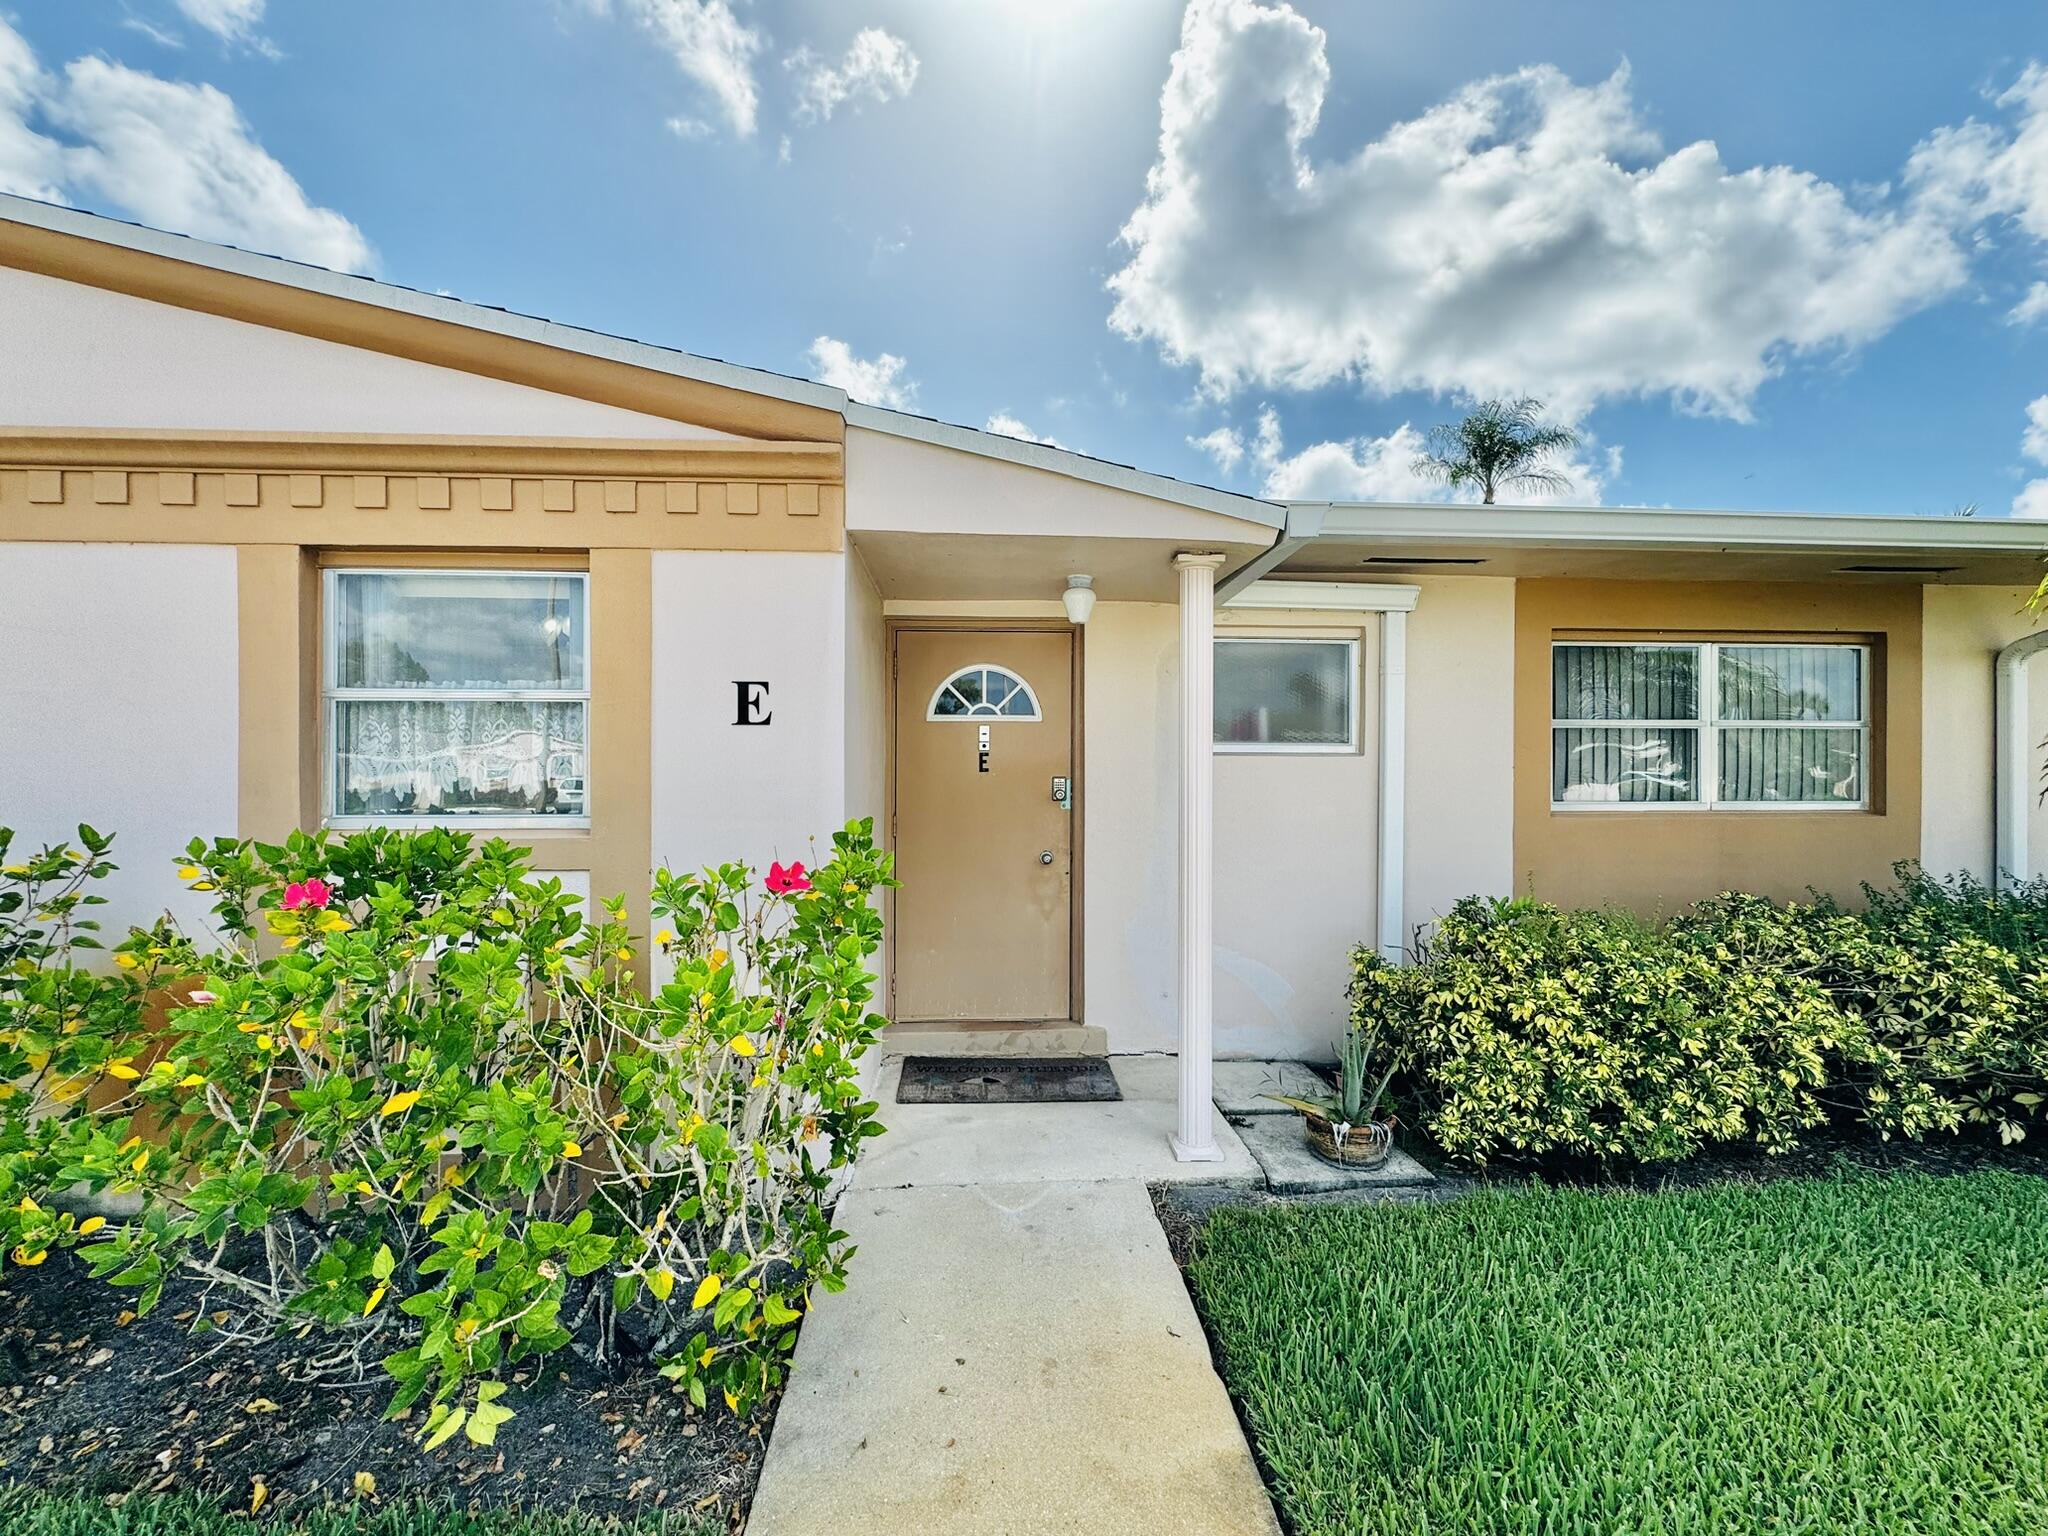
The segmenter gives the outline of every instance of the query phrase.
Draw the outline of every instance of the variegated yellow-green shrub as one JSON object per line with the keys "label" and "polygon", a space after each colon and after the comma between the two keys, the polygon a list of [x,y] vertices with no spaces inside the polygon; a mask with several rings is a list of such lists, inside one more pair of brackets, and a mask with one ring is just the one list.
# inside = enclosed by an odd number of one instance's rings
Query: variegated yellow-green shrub
{"label": "variegated yellow-green shrub", "polygon": [[1785,905],[1735,894],[1698,904],[1663,926],[1611,911],[1565,912],[1532,900],[1463,900],[1442,920],[1412,967],[1390,967],[1365,947],[1353,952],[1352,1017],[1393,1043],[1405,1096],[1441,1148],[1478,1164],[1509,1154],[1649,1162],[1681,1159],[1716,1143],[1749,1142],[1782,1152],[1823,1124],[1863,1125],[1880,1136],[1918,1137],[1980,1125],[2017,1141],[2048,1095],[2048,885],[1996,894],[1962,877],[1944,882],[1902,865],[1895,888],[1866,890],[1860,911],[1825,900]]}
{"label": "variegated yellow-green shrub", "polygon": [[[13,1173],[42,1183],[14,1197],[52,1211],[67,1188],[140,1196],[139,1215],[48,1234],[149,1309],[174,1273],[202,1279],[226,1328],[265,1333],[313,1324],[304,1362],[309,1374],[390,1373],[395,1414],[424,1399],[430,1446],[459,1432],[487,1444],[510,1411],[501,1400],[509,1366],[572,1345],[596,1356],[652,1352],[695,1400],[745,1414],[778,1386],[812,1288],[843,1285],[851,1248],[824,1206],[832,1175],[880,1125],[856,1085],[856,1064],[883,1022],[868,1011],[881,926],[870,897],[892,879],[866,821],[836,834],[831,859],[812,873],[775,866],[765,887],[743,866],[655,879],[656,963],[633,945],[617,900],[588,922],[558,880],[534,876],[522,850],[441,829],[291,836],[283,845],[193,842],[179,873],[214,900],[215,935],[184,935],[167,924],[131,935],[116,951],[129,994],[175,986],[162,1029],[128,1034],[63,1068],[94,1091],[59,1103],[37,1086],[59,1155]],[[640,982],[651,962],[667,979],[650,992]]]}

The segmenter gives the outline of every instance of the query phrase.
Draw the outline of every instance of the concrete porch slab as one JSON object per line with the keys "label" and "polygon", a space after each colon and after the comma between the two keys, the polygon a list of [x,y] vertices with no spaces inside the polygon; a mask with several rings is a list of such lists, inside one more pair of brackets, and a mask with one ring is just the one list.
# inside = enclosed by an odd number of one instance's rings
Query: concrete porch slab
{"label": "concrete porch slab", "polygon": [[1307,1064],[1296,1061],[1216,1061],[1213,1066],[1213,1097],[1218,1108],[1228,1116],[1279,1114],[1292,1116],[1297,1112],[1263,1095],[1278,1094],[1311,1099],[1329,1094],[1332,1085]]}
{"label": "concrete porch slab", "polygon": [[1025,1025],[1004,1024],[899,1022],[890,1024],[882,1035],[881,1050],[888,1055],[1019,1057],[1106,1056],[1107,1032],[1102,1026],[1074,1024]]}
{"label": "concrete porch slab", "polygon": [[1134,1180],[1144,1182],[1261,1183],[1260,1169],[1223,1115],[1213,1112],[1212,1126],[1222,1158],[1216,1162],[1184,1163],[1175,1160],[1167,1139],[1176,1128],[1177,1063],[1173,1057],[1112,1057],[1111,1064],[1125,1099],[1117,1103],[926,1105],[895,1103],[901,1060],[885,1062],[874,1089],[886,1134],[865,1143],[851,1183],[856,1190],[1055,1181]]}
{"label": "concrete porch slab", "polygon": [[1283,1117],[1262,1115],[1249,1119],[1240,1129],[1241,1140],[1262,1169],[1271,1192],[1278,1194],[1308,1194],[1353,1190],[1426,1187],[1435,1183],[1435,1176],[1397,1146],[1382,1165],[1373,1169],[1338,1168],[1317,1157],[1306,1145],[1298,1116]]}
{"label": "concrete porch slab", "polygon": [[1120,1536],[1133,1532],[1279,1536],[1275,1517],[1144,1186],[1131,1181],[852,1190],[834,1217],[860,1244],[848,1290],[819,1297],[805,1322],[747,1526],[749,1536],[1036,1536]]}

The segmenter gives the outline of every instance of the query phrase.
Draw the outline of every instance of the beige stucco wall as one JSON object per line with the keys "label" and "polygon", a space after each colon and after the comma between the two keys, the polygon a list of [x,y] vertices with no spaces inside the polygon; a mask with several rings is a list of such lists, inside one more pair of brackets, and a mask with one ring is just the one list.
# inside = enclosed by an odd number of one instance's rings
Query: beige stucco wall
{"label": "beige stucco wall", "polygon": [[849,552],[845,562],[846,589],[845,736],[845,813],[848,819],[873,815],[879,821],[885,813],[889,718],[889,655],[883,608],[877,588],[858,552]]}
{"label": "beige stucco wall", "polygon": [[169,305],[0,266],[0,423],[12,426],[504,436],[595,436],[702,439],[728,435],[692,425]]}
{"label": "beige stucco wall", "polygon": [[1406,794],[1406,869],[1404,945],[1462,895],[1511,895],[1514,885],[1514,644],[1515,582],[1500,577],[1428,577],[1417,581],[1422,593],[1408,620]]}
{"label": "beige stucco wall", "polygon": [[[1994,801],[1994,661],[1997,650],[2041,626],[2038,616],[2024,610],[2029,589],[1930,586],[1924,590],[1923,663],[1926,744],[1923,767],[1922,864],[1936,873],[1966,871],[1985,881],[1993,875]],[[2048,662],[2036,661],[2030,668],[2029,735],[2037,744],[2048,735]],[[2030,798],[2029,835],[2031,869],[2037,873],[2048,868],[2048,816],[2035,796]],[[2033,755],[2037,771],[2045,753],[2037,747]]]}
{"label": "beige stucco wall", "polygon": [[[845,717],[846,576],[843,555],[736,551],[656,551],[652,571],[651,818],[653,859],[674,870],[739,859],[758,865],[829,856],[829,835],[843,822],[846,766]],[[772,720],[763,726],[735,725],[737,680],[766,681]]]}
{"label": "beige stucco wall", "polygon": [[234,835],[237,825],[238,664],[236,551],[220,546],[0,544],[0,702],[0,823],[15,828],[17,851],[69,839],[81,820],[115,836],[117,873],[95,889],[110,900],[95,915],[110,936],[169,910],[196,932],[208,905],[176,880],[172,861],[193,836]]}

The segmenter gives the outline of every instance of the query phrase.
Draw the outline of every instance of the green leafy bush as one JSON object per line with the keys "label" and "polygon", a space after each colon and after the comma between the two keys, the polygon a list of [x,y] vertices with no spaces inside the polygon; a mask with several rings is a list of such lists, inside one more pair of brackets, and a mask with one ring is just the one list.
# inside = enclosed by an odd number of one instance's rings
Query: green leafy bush
{"label": "green leafy bush", "polygon": [[[714,1393],[743,1415],[778,1385],[812,1286],[841,1287],[852,1248],[824,1210],[831,1177],[880,1126],[856,1086],[856,1063],[879,1029],[867,964],[882,936],[871,893],[892,879],[864,821],[835,835],[833,857],[814,873],[774,868],[767,891],[739,864],[654,882],[666,984],[642,991],[620,900],[586,920],[558,880],[534,876],[522,850],[444,830],[295,834],[281,847],[231,840],[191,844],[179,874],[214,899],[215,933],[195,939],[164,923],[119,945],[117,977],[98,982],[128,1001],[129,1025],[80,1036],[64,1057],[51,1050],[53,1006],[38,1002],[11,1028],[36,1108],[23,1153],[0,1144],[0,1188],[49,1219],[16,1242],[18,1264],[65,1246],[149,1310],[175,1272],[207,1283],[209,1324],[268,1333],[310,1327],[306,1371],[354,1376],[379,1365],[395,1380],[394,1414],[425,1398],[429,1447],[459,1432],[487,1444],[510,1411],[501,1400],[510,1366],[572,1344],[597,1354],[652,1352],[702,1407]],[[71,1186],[140,1198],[137,1216],[109,1222],[49,1215]],[[144,994],[164,997],[161,1027],[133,1028]],[[35,967],[40,977],[78,975],[57,947]]]}
{"label": "green leafy bush", "polygon": [[1389,967],[1365,947],[1353,952],[1352,1020],[1384,1033],[1430,1134],[1445,1150],[1478,1163],[1507,1153],[1650,1162],[1684,1158],[1716,1142],[1751,1141],[1778,1152],[1797,1145],[1801,1133],[1838,1119],[1913,1138],[1978,1124],[2017,1141],[2048,1093],[2048,886],[1996,894],[1963,877],[1942,882],[1902,865],[1895,888],[1866,890],[1862,911],[1826,899],[1785,905],[1736,894],[1698,904],[1662,927],[1614,911],[1565,912],[1529,899],[1458,902],[1410,967]]}

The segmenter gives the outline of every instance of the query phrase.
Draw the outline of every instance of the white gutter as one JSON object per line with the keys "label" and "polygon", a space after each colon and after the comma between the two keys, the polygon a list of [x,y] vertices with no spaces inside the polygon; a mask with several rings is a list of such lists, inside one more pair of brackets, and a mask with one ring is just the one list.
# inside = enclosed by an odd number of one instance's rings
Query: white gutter
{"label": "white gutter", "polygon": [[1394,541],[1448,548],[1469,544],[1514,548],[1579,547],[1623,550],[1695,547],[1794,552],[1813,549],[1922,555],[2048,552],[2048,530],[2040,523],[2007,518],[1613,508],[1515,507],[1400,503],[1324,503],[1323,539]]}
{"label": "white gutter", "polygon": [[1255,581],[1225,605],[1233,610],[1377,612],[1381,614],[1378,729],[1378,862],[1376,948],[1389,963],[1399,964],[1405,956],[1405,830],[1407,617],[1419,601],[1420,587],[1404,584]]}
{"label": "white gutter", "polygon": [[2001,891],[2029,880],[2033,874],[2029,866],[2029,810],[2034,781],[2028,693],[2029,662],[2048,646],[2048,631],[2040,631],[2017,640],[1998,652],[1995,663],[1994,884]]}
{"label": "white gutter", "polygon": [[1322,530],[1325,508],[1314,505],[1288,506],[1285,515],[1285,523],[1268,549],[1227,576],[1217,585],[1217,599],[1226,605],[1240,593],[1313,541]]}

